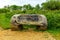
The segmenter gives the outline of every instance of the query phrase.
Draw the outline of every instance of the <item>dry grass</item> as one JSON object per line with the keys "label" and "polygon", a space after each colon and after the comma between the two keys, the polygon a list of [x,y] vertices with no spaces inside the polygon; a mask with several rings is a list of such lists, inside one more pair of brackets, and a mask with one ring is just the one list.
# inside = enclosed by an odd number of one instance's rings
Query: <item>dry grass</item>
{"label": "dry grass", "polygon": [[39,31],[41,32],[31,31],[17,31],[5,30],[0,30],[0,40],[54,40],[56,39],[51,36],[53,35],[51,35],[47,32],[43,32]]}
{"label": "dry grass", "polygon": [[57,33],[56,39],[59,40],[60,40],[60,32],[58,35]]}

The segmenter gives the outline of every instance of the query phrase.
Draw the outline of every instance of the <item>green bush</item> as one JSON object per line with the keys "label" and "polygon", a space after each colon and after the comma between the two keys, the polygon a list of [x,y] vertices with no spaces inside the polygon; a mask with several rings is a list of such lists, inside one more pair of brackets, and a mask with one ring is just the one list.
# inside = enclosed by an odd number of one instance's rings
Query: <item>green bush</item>
{"label": "green bush", "polygon": [[48,22],[48,29],[56,29],[60,28],[60,14],[56,12],[49,12],[45,14],[47,18]]}
{"label": "green bush", "polygon": [[11,17],[15,14],[34,14],[34,13],[38,14],[42,14],[46,16],[48,21],[48,29],[60,29],[60,10],[50,11],[52,10],[48,11],[49,10],[41,11],[43,10],[37,11],[30,11],[32,10],[28,11],[30,10],[26,11],[26,13],[23,13],[20,11],[21,12],[17,11],[18,12],[14,11],[13,12],[1,13],[0,16],[0,25],[4,28],[10,28],[10,21]]}

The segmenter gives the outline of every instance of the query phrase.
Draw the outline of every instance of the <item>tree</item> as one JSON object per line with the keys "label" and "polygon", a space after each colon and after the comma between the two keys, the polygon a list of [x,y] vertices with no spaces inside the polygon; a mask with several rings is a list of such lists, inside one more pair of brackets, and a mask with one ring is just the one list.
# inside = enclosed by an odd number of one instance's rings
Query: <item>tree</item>
{"label": "tree", "polygon": [[8,9],[13,10],[21,10],[22,8],[22,6],[12,5],[8,7],[10,8]]}
{"label": "tree", "polygon": [[42,7],[43,9],[54,10],[59,10],[60,8],[60,1],[48,1],[44,3],[42,3]]}
{"label": "tree", "polygon": [[40,10],[40,7],[38,3],[35,7],[36,10]]}
{"label": "tree", "polygon": [[28,5],[24,5],[23,8],[23,10],[32,10],[33,8],[29,3]]}
{"label": "tree", "polygon": [[10,9],[15,10],[17,10],[17,6],[16,5],[12,5],[11,7],[10,5]]}

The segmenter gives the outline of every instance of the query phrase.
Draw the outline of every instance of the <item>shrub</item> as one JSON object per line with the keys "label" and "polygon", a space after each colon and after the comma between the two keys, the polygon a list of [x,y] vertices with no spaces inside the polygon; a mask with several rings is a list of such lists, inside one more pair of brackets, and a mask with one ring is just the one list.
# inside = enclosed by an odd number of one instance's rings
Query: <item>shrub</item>
{"label": "shrub", "polygon": [[[45,11],[39,10],[41,11],[37,11],[36,10],[36,14],[42,14],[46,16],[48,21],[48,29],[58,29],[59,28],[60,30],[60,10],[51,11],[50,9],[50,11],[46,10]],[[26,11],[26,13],[17,12],[15,11],[11,12],[3,13],[0,14],[0,20],[1,18],[0,23],[1,26],[2,24],[3,28],[10,28],[10,18],[15,14],[34,14],[35,12],[35,11],[30,11],[32,10],[28,11],[30,10]]]}

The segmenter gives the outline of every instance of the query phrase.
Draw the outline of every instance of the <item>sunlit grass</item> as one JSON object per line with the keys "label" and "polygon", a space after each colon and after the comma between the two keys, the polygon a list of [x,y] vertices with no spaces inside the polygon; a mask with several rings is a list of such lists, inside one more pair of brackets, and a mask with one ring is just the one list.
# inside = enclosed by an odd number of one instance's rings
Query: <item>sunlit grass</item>
{"label": "sunlit grass", "polygon": [[10,20],[7,18],[6,18],[4,13],[2,14],[0,14],[0,23],[1,27],[5,29],[5,28],[9,28],[10,26],[10,22],[9,24]]}
{"label": "sunlit grass", "polygon": [[47,30],[49,33],[53,35],[53,36],[56,40],[60,40],[60,29],[56,29],[52,30]]}

